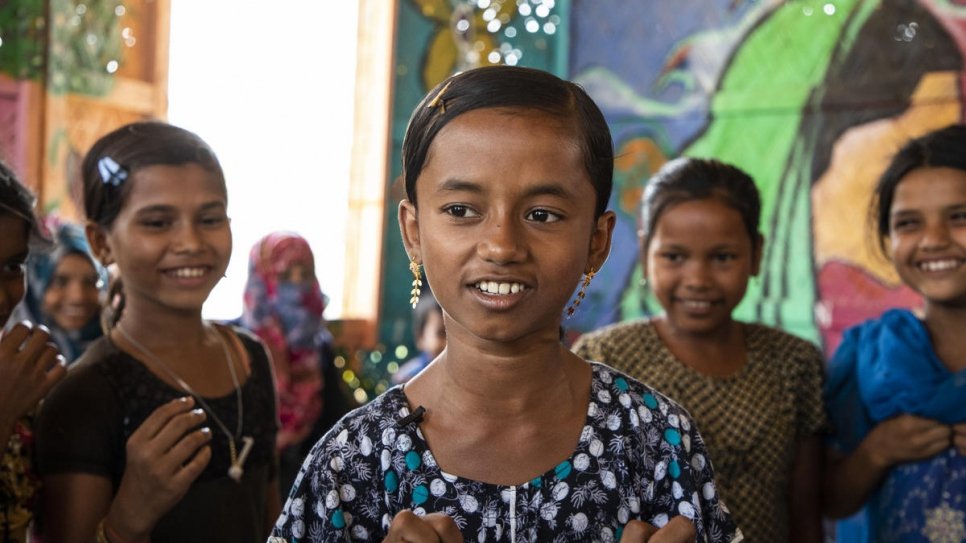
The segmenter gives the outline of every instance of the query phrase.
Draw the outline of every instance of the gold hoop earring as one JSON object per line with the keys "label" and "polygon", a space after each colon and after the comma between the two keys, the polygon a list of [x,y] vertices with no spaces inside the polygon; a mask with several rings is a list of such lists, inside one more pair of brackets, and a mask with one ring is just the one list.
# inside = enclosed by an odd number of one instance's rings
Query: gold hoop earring
{"label": "gold hoop earring", "polygon": [[568,319],[572,317],[586,295],[586,290],[597,271],[592,268],[587,272],[585,273],[583,282],[573,302],[567,309],[567,317]]}
{"label": "gold hoop earring", "polygon": [[413,309],[415,309],[420,298],[422,283],[420,265],[414,258],[411,258],[409,264],[409,268],[413,276],[410,302]]}

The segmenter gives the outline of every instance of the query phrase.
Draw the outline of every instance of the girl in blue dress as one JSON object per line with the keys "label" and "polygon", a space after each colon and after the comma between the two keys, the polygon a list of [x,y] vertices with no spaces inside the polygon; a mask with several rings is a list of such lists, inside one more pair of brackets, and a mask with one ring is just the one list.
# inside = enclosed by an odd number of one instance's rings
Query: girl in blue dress
{"label": "girl in blue dress", "polygon": [[904,309],[889,310],[879,318],[849,329],[829,365],[825,399],[833,429],[828,446],[828,468],[825,481],[827,514],[837,518],[860,512],[858,518],[838,529],[838,542],[966,542],[966,339],[966,171],[966,126],[954,125],[910,141],[895,156],[878,183],[872,208],[881,245],[903,282],[921,294],[925,303],[921,315]]}

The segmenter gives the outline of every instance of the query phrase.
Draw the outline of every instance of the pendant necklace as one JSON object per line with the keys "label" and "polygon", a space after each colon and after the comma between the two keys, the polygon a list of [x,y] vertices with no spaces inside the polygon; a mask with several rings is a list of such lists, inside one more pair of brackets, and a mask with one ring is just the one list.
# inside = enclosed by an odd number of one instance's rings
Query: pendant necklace
{"label": "pendant necklace", "polygon": [[[250,436],[241,436],[244,417],[242,397],[238,379],[231,354],[226,341],[218,331],[214,330],[215,335],[221,345],[231,376],[236,397],[238,420],[236,431],[233,435],[215,412],[208,405],[202,396],[198,394],[169,366],[160,358],[131,336],[119,323],[116,328],[125,339],[158,367],[162,369],[186,392],[195,398],[216,423],[227,437],[230,457],[230,466],[227,473],[230,478],[236,482],[240,482],[244,472],[243,466],[254,444],[254,439]],[[237,441],[240,437],[242,444],[240,455],[237,451]]]}

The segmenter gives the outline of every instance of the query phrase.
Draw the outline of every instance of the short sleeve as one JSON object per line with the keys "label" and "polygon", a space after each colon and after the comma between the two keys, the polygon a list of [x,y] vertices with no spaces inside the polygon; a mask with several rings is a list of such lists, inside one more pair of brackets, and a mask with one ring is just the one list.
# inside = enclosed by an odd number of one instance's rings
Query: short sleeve
{"label": "short sleeve", "polygon": [[853,451],[865,437],[872,427],[873,423],[860,397],[857,369],[857,350],[859,346],[859,328],[852,328],[846,332],[840,345],[829,362],[824,389],[824,400],[829,420],[827,444],[840,453],[847,454]]}
{"label": "short sleeve", "polygon": [[816,435],[824,433],[827,429],[827,421],[823,399],[824,361],[820,351],[810,343],[805,343],[797,361],[797,370],[798,377],[796,387],[798,398],[796,405],[796,435],[798,440],[804,440]]}
{"label": "short sleeve", "polygon": [[339,424],[332,429],[313,448],[304,462],[271,535],[288,541],[333,542],[380,540],[385,530],[383,524],[388,525],[384,504],[384,495],[376,483],[382,483],[378,466],[372,464],[372,449],[359,446],[367,439],[364,435],[354,439],[343,425]]}
{"label": "short sleeve", "polygon": [[[682,409],[677,428],[664,429],[663,438],[673,445],[678,442],[667,459],[667,475],[663,477],[665,492],[669,492],[677,506],[667,517],[650,519],[652,524],[661,526],[674,516],[683,515],[695,524],[698,543],[726,543],[742,541],[743,536],[726,505],[719,496],[712,465],[704,441],[690,415]],[[662,470],[659,464],[657,474]]]}
{"label": "short sleeve", "polygon": [[84,365],[73,367],[64,381],[54,388],[44,401],[39,412],[37,421],[36,444],[38,471],[43,475],[58,473],[86,473],[110,478],[114,484],[118,484],[125,464],[123,454],[125,442],[120,422],[118,401],[107,378],[96,366]]}

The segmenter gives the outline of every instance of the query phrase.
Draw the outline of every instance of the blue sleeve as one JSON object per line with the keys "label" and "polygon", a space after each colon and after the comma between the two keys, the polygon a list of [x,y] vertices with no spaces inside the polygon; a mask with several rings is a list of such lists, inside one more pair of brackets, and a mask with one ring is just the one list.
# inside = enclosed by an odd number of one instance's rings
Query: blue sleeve
{"label": "blue sleeve", "polygon": [[842,342],[829,362],[827,370],[827,377],[824,389],[824,399],[829,419],[829,432],[826,444],[842,453],[847,454],[853,451],[861,442],[873,427],[874,423],[871,419],[860,395],[857,370],[858,350],[861,345],[861,328],[855,327],[846,331]]}

